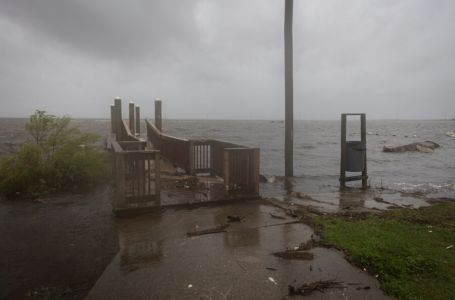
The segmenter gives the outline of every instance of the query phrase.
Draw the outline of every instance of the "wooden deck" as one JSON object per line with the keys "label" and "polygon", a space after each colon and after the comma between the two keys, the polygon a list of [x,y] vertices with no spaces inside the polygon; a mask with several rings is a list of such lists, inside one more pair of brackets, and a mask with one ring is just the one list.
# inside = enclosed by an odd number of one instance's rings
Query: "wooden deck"
{"label": "wooden deck", "polygon": [[[140,137],[133,127],[139,127],[138,119],[134,120],[135,115],[139,117],[139,108],[130,103],[129,123],[122,119],[121,106],[121,99],[115,99],[115,105],[111,106],[112,129],[108,144],[112,150],[113,156],[114,199],[113,203],[114,211],[118,213],[125,211],[150,209],[168,206],[224,201],[247,198],[253,198],[259,196],[259,149],[245,147],[241,145],[215,140],[190,140],[171,136],[163,133],[151,122],[145,119],[147,131],[145,139]],[[161,122],[161,111],[155,119]]]}

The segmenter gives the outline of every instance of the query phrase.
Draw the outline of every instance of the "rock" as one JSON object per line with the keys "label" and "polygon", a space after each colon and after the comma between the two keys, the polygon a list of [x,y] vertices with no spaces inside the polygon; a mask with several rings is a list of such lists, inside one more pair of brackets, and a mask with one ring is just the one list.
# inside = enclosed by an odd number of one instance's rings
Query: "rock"
{"label": "rock", "polygon": [[455,139],[455,131],[449,131],[445,133],[447,134],[446,135],[450,137],[454,137]]}
{"label": "rock", "polygon": [[434,142],[430,141],[427,141],[423,142],[418,142],[410,144],[399,146],[389,145],[385,145],[383,148],[383,152],[394,152],[399,153],[409,151],[417,151],[425,153],[432,153],[434,149],[438,148],[441,146],[440,145]]}

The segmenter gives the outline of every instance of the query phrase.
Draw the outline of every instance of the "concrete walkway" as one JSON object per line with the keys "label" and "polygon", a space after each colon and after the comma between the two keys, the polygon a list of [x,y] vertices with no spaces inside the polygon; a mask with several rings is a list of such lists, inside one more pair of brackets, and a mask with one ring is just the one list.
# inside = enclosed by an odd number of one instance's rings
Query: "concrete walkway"
{"label": "concrete walkway", "polygon": [[[377,280],[373,277],[349,264],[338,251],[321,248],[314,248],[310,250],[314,255],[314,260],[286,260],[273,256],[272,253],[294,247],[311,239],[312,229],[301,223],[291,223],[295,220],[287,216],[278,208],[254,202],[248,202],[212,207],[201,207],[193,209],[169,209],[161,213],[144,215],[117,221],[120,246],[120,251],[99,279],[88,295],[86,299],[292,299],[288,294],[288,285],[300,286],[305,283],[321,280],[336,280],[343,283],[344,288],[330,289],[324,293],[315,292],[306,299],[387,299],[379,289]],[[231,223],[225,232],[204,235],[193,237],[187,237],[187,232],[211,228],[227,223],[227,216],[241,216],[241,222]],[[284,219],[273,218],[270,213],[284,217]]]}

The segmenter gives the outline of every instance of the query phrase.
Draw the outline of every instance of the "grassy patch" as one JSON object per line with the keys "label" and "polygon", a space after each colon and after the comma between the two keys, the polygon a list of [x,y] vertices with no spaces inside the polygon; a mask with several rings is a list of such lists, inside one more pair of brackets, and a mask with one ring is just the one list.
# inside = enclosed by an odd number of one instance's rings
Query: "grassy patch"
{"label": "grassy patch", "polygon": [[352,261],[371,273],[378,276],[382,289],[388,294],[401,299],[452,299],[455,294],[455,203],[447,203],[419,209],[390,211],[380,215],[373,215],[359,219],[340,216],[327,216],[319,217],[316,221],[322,228],[322,238],[327,242],[345,250]]}

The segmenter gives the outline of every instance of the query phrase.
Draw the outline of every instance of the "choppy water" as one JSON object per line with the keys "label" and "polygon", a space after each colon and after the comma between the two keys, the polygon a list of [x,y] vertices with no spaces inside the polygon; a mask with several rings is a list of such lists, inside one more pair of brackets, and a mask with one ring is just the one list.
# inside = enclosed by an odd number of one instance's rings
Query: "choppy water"
{"label": "choppy water", "polygon": [[[383,187],[389,190],[407,192],[421,192],[434,195],[455,198],[455,139],[447,136],[445,132],[455,130],[455,121],[383,120],[367,120],[367,149],[369,182],[372,187]],[[340,121],[296,121],[294,129],[294,156],[294,172],[296,176],[294,183],[300,190],[310,193],[324,193],[338,190],[340,147]],[[177,120],[165,120],[163,124],[165,133],[186,138],[209,138],[225,140],[261,149],[261,173],[267,176],[284,175],[284,124],[278,121]],[[25,119],[0,119],[0,151],[5,152],[24,141],[26,137],[23,127],[25,123]],[[386,143],[399,145],[426,140],[430,140],[442,145],[432,153],[409,152],[405,153],[385,153],[381,150]],[[103,136],[109,131],[109,120],[75,120],[74,122],[84,130],[94,131]],[[348,139],[358,140],[360,131],[359,122],[349,121],[348,126]],[[281,193],[279,185],[261,185],[261,192],[266,194]]]}

